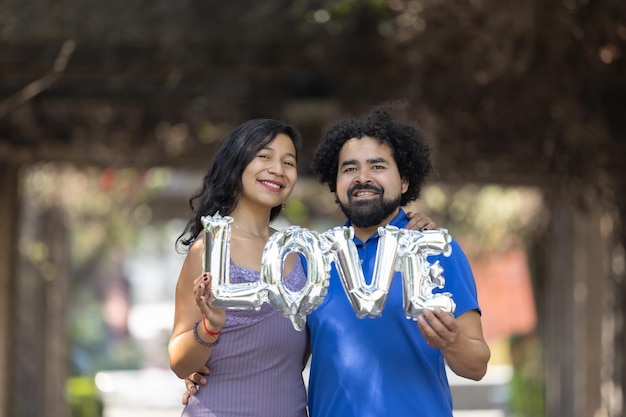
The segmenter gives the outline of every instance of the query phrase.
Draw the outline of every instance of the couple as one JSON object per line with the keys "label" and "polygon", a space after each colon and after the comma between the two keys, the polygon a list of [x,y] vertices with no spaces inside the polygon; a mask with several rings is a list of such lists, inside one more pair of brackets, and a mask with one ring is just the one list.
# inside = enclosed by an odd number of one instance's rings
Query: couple
{"label": "couple", "polygon": [[[491,352],[484,340],[475,285],[469,263],[455,240],[451,257],[431,257],[442,265],[446,282],[444,291],[452,293],[456,306],[454,315],[437,309],[424,311],[415,322],[406,318],[402,305],[402,279],[396,272],[382,317],[358,319],[344,291],[334,266],[331,271],[329,290],[321,305],[307,316],[307,332],[295,331],[289,319],[265,303],[259,311],[225,311],[211,306],[211,274],[202,274],[202,217],[218,213],[233,217],[230,268],[232,282],[258,281],[263,249],[273,231],[269,224],[278,214],[297,181],[297,150],[300,138],[294,129],[276,120],[250,120],[234,130],[222,144],[200,190],[190,199],[194,214],[178,241],[188,249],[176,289],[174,325],[168,348],[171,369],[189,385],[199,370],[211,371],[197,390],[192,386],[182,416],[232,417],[236,416],[307,417],[307,397],[301,371],[311,353],[308,411],[312,417],[341,416],[452,416],[452,399],[445,371],[445,362],[459,376],[477,380],[483,378]],[[313,159],[313,167],[330,189],[355,232],[354,239],[366,279],[372,276],[378,241],[378,227],[389,224],[401,228],[421,228],[429,219],[412,218],[400,207],[417,199],[426,176],[430,173],[429,150],[419,129],[393,118],[390,106],[379,106],[363,118],[339,121],[326,132]],[[307,276],[298,255],[291,253],[284,262],[285,285],[292,289],[300,288]]]}

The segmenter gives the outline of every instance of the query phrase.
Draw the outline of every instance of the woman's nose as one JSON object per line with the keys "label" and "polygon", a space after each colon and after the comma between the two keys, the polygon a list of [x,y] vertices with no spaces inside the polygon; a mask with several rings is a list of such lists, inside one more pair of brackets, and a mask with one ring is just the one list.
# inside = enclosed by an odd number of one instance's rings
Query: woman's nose
{"label": "woman's nose", "polygon": [[278,175],[282,175],[284,172],[284,167],[281,161],[277,160],[271,163],[268,169],[269,172]]}

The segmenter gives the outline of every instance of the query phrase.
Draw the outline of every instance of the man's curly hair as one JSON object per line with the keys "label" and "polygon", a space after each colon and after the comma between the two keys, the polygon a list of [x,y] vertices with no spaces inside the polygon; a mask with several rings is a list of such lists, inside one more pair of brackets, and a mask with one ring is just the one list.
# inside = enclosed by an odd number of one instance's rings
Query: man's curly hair
{"label": "man's curly hair", "polygon": [[398,120],[392,116],[394,107],[388,103],[375,108],[361,119],[348,119],[337,122],[326,131],[313,157],[312,170],[320,175],[319,183],[327,183],[332,193],[336,192],[339,153],[345,142],[352,138],[361,138],[367,136],[376,138],[390,147],[401,177],[408,179],[409,185],[408,189],[401,197],[400,205],[403,206],[419,197],[423,183],[432,170],[430,159],[430,149],[423,134],[420,129],[410,123]]}

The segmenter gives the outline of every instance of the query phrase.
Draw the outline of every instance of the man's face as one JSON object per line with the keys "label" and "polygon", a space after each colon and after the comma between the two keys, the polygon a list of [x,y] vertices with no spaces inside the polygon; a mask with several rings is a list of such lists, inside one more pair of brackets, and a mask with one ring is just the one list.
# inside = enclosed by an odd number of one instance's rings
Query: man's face
{"label": "man's face", "polygon": [[339,154],[336,194],[341,209],[354,226],[362,228],[385,225],[396,215],[399,209],[401,196],[408,188],[408,182],[400,176],[399,171],[389,146],[372,137],[351,138],[343,146]]}

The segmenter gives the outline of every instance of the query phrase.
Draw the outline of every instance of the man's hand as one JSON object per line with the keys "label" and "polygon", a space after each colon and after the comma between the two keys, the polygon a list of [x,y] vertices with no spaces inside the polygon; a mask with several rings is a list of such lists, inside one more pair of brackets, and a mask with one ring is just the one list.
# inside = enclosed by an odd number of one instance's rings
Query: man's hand
{"label": "man's hand", "polygon": [[205,385],[207,381],[206,380],[206,376],[210,374],[210,369],[205,366],[200,370],[195,372],[190,375],[184,380],[186,388],[186,392],[183,394],[182,403],[183,405],[187,405],[191,395],[195,395],[198,391],[198,385]]}
{"label": "man's hand", "polygon": [[430,347],[440,349],[445,358],[448,365],[457,375],[477,381],[483,378],[486,372],[491,353],[483,335],[479,312],[475,310],[468,311],[455,318],[450,314],[437,307],[432,310],[425,309],[422,315],[417,318],[418,327]]}
{"label": "man's hand", "polygon": [[445,312],[438,307],[432,310],[424,309],[423,314],[418,317],[417,322],[418,326],[429,346],[433,348],[444,349],[450,346],[456,342],[459,336],[460,330],[455,318],[449,313]]}

